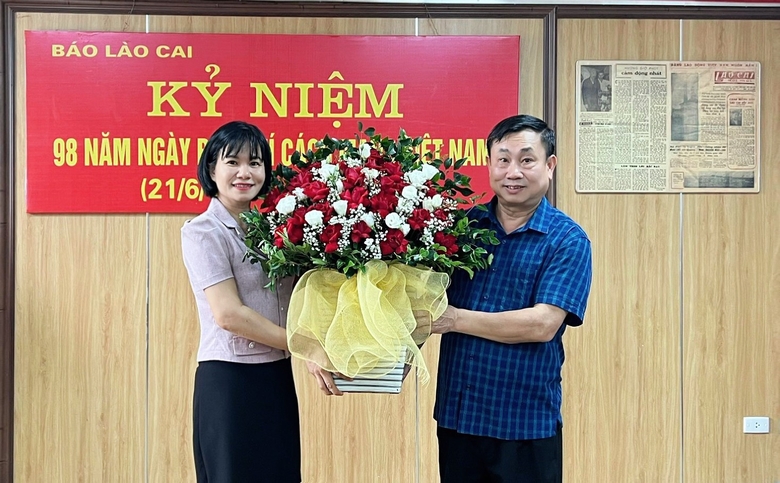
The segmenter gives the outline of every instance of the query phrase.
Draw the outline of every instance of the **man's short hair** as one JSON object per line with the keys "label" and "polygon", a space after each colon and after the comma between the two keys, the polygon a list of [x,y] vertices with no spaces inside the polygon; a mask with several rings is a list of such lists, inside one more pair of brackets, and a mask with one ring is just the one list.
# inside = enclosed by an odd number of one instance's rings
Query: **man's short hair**
{"label": "man's short hair", "polygon": [[528,115],[516,115],[507,118],[499,122],[491,131],[487,139],[487,149],[489,153],[493,145],[512,134],[527,130],[539,133],[540,137],[548,158],[555,154],[555,133],[545,122],[538,118]]}

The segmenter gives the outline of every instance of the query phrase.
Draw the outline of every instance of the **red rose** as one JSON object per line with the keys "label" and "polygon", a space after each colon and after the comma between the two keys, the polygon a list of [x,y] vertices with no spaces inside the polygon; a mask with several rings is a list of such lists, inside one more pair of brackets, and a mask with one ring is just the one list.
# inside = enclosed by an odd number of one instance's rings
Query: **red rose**
{"label": "red rose", "polygon": [[304,233],[303,228],[305,221],[304,215],[306,211],[305,208],[298,208],[288,219],[285,228],[286,228],[287,236],[291,243],[296,244],[300,244],[303,240],[303,235]]}
{"label": "red rose", "polygon": [[386,256],[397,252],[398,254],[406,252],[408,247],[408,242],[401,231],[397,229],[390,229],[387,234],[386,239],[380,242],[380,249],[383,256]]}
{"label": "red rose", "polygon": [[291,178],[288,185],[288,191],[292,192],[297,187],[304,188],[313,181],[313,175],[310,170],[306,170],[300,172]]}
{"label": "red rose", "polygon": [[362,204],[366,207],[369,203],[369,193],[367,189],[363,186],[357,186],[352,189],[348,191],[344,191],[342,194],[342,199],[348,201],[348,207],[350,210],[355,209],[358,205]]}
{"label": "red rose", "polygon": [[403,187],[403,172],[400,164],[392,162],[384,163],[380,170],[381,174],[379,178],[380,183],[380,187],[383,192],[389,192],[393,193],[400,192]]}
{"label": "red rose", "polygon": [[325,253],[332,253],[338,250],[338,243],[342,227],[340,224],[326,226],[320,236],[320,241],[325,243]]}
{"label": "red rose", "polygon": [[363,221],[361,221],[354,225],[351,235],[351,239],[354,243],[358,243],[363,240],[369,237],[371,233],[371,229],[368,224]]}
{"label": "red rose", "polygon": [[379,182],[381,191],[394,194],[401,191],[403,187],[404,183],[402,177],[393,175],[387,175],[379,177]]}
{"label": "red rose", "polygon": [[285,226],[280,226],[278,227],[277,227],[274,233],[274,245],[278,248],[283,248],[284,246],[284,237],[283,239],[284,231]]}
{"label": "red rose", "polygon": [[398,200],[394,193],[390,194],[386,193],[383,191],[370,199],[370,210],[375,212],[383,219],[391,212],[393,212],[396,208]]}
{"label": "red rose", "polygon": [[304,193],[314,202],[326,199],[330,191],[329,187],[323,182],[318,180],[310,183],[304,188]]}
{"label": "red rose", "polygon": [[262,213],[268,213],[275,209],[275,207],[281,195],[281,191],[277,188],[273,188],[263,199],[258,209]]}
{"label": "red rose", "polygon": [[408,223],[411,228],[415,230],[423,230],[426,222],[431,218],[430,212],[427,210],[418,208],[414,209],[411,215],[408,220]]}
{"label": "red rose", "polygon": [[366,166],[372,169],[379,169],[383,165],[385,160],[378,150],[371,148],[369,156],[366,160]]}
{"label": "red rose", "polygon": [[285,224],[276,228],[274,235],[274,245],[281,249],[284,245],[284,240],[283,236],[285,235],[290,242],[294,244],[300,244],[303,240],[303,228],[305,221],[304,217],[306,209],[304,208],[298,208],[287,220]]}
{"label": "red rose", "polygon": [[436,209],[433,213],[434,216],[439,219],[445,221],[448,219],[447,213],[443,209],[439,208],[440,209]]}
{"label": "red rose", "polygon": [[345,190],[350,190],[357,186],[363,185],[362,184],[363,177],[359,169],[352,167],[343,167],[342,170],[344,177],[343,181],[343,185]]}
{"label": "red rose", "polygon": [[382,164],[381,171],[387,176],[392,176],[403,177],[403,172],[400,164],[392,162]]}
{"label": "red rose", "polygon": [[457,244],[457,238],[453,235],[449,234],[445,234],[441,232],[436,232],[434,235],[434,242],[442,246],[446,255],[452,255],[456,253],[459,248]]}

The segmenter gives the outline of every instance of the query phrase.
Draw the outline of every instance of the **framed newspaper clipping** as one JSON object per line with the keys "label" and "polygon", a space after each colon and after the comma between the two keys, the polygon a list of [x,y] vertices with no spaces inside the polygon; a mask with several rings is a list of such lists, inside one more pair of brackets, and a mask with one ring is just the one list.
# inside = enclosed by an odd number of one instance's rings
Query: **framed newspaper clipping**
{"label": "framed newspaper clipping", "polygon": [[577,61],[576,111],[576,191],[581,192],[695,192],[750,193],[759,191],[760,159],[760,64],[756,62],[666,62],[626,61]]}

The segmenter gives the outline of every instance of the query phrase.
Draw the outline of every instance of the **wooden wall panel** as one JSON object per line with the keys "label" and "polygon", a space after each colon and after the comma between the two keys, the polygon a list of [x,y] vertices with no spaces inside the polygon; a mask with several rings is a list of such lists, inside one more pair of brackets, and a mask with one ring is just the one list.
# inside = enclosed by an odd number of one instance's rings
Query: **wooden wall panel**
{"label": "wooden wall panel", "polygon": [[17,243],[15,365],[15,464],[16,482],[81,481],[140,481],[143,475],[145,403],[145,265],[143,224],[139,217],[120,217],[109,219],[68,218],[38,215],[33,219],[17,218],[17,234],[23,242]]}
{"label": "wooden wall panel", "polygon": [[[27,215],[25,202],[26,120],[24,113],[25,75],[24,62],[17,62],[16,187],[15,426],[14,470],[16,482],[90,481],[143,482],[144,468],[145,374],[145,232],[143,216],[61,216]],[[124,17],[21,14],[17,16],[16,59],[24,59],[24,29],[138,30],[138,18]],[[73,186],[74,194],[82,192],[85,186]]]}
{"label": "wooden wall panel", "polygon": [[[684,60],[757,61],[762,63],[761,124],[761,190],[759,194],[686,195],[684,201],[684,295],[685,299],[684,390],[684,410],[685,472],[687,481],[726,482],[780,481],[780,384],[780,325],[776,322],[780,307],[780,187],[780,140],[777,135],[780,130],[780,82],[777,73],[780,68],[780,21],[735,21],[727,22],[685,21],[683,33]],[[771,434],[747,435],[742,433],[742,416],[768,416],[772,418]]]}
{"label": "wooden wall panel", "polygon": [[575,90],[577,86],[576,60],[601,59],[672,60],[679,58],[679,22],[658,20],[565,20],[558,22],[558,140],[557,195],[558,206],[583,226],[592,241],[594,265],[593,285],[584,326],[566,332],[567,361],[564,367],[564,469],[567,480],[580,483],[623,482],[679,482],[680,460],[680,375],[679,326],[680,322],[679,251],[679,195],[577,194],[575,190]]}
{"label": "wooden wall panel", "polygon": [[180,230],[185,220],[193,217],[185,215],[150,215],[150,238],[149,357],[149,415],[148,424],[149,436],[148,457],[150,482],[195,481],[195,471],[192,446],[192,400],[197,348],[199,343],[199,325],[197,309],[181,254]]}

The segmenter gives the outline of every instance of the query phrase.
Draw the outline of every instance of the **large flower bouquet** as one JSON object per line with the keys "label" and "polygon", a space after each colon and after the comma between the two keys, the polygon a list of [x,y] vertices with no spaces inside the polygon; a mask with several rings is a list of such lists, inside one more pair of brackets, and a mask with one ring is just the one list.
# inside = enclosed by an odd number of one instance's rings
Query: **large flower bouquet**
{"label": "large flower bouquet", "polygon": [[492,258],[483,246],[497,243],[494,232],[476,227],[466,216],[467,203],[475,201],[468,177],[457,171],[466,160],[440,159],[431,153],[419,153],[422,138],[411,138],[402,130],[396,139],[381,136],[369,127],[354,140],[325,137],[306,153],[293,153],[290,166],[279,164],[272,173],[271,190],[258,207],[242,215],[247,227],[248,260],[261,263],[272,286],[283,277],[300,277],[292,295],[287,324],[289,350],[298,357],[318,363],[321,367],[352,377],[386,374],[403,353],[406,363],[414,365],[425,382],[429,376],[418,348],[430,334],[430,323],[441,315],[447,307],[446,289],[453,270],[465,270],[469,275],[488,266]]}

